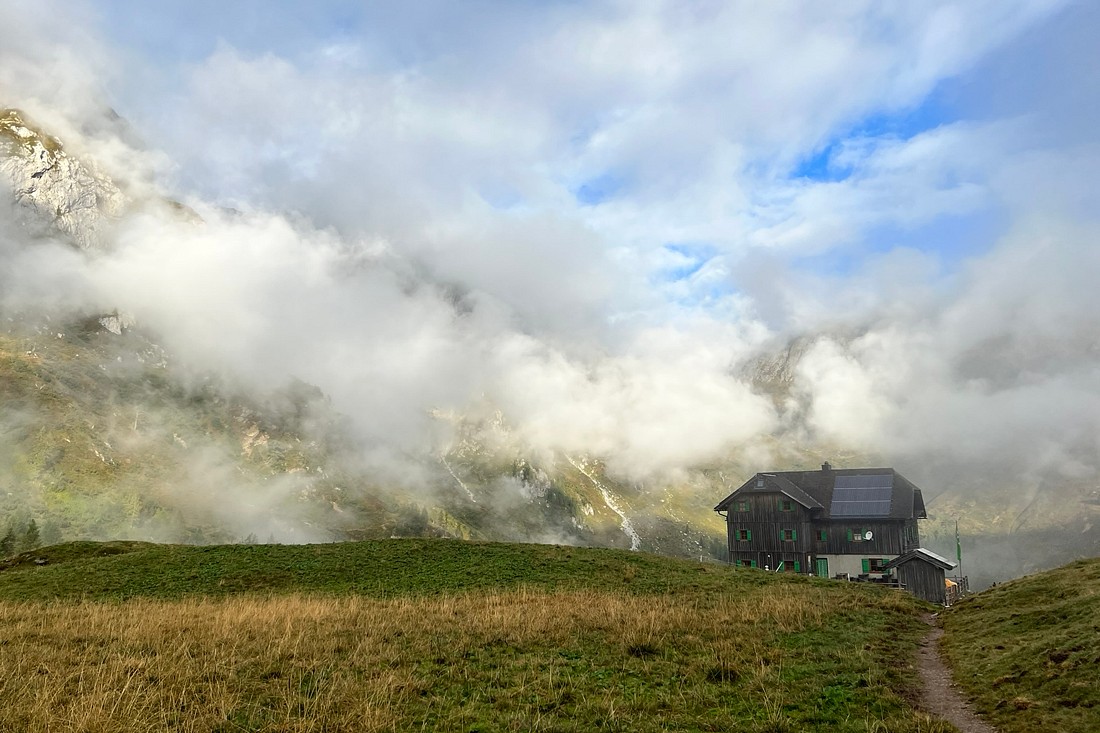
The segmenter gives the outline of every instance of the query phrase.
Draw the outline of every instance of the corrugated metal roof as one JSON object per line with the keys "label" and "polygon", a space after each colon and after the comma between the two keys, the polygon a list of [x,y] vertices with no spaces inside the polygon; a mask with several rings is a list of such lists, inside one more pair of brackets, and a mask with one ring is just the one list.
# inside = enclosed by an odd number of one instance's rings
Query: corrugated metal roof
{"label": "corrugated metal roof", "polygon": [[957,564],[925,548],[918,548],[904,553],[884,565],[882,569],[887,570],[913,560],[921,560],[932,564],[945,570],[949,570],[955,568]]}

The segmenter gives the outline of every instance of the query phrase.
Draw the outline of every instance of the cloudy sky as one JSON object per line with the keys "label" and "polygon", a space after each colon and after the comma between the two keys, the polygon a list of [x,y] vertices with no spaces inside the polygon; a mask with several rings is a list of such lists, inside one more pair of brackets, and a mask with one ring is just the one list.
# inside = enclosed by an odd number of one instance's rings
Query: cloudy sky
{"label": "cloudy sky", "polygon": [[[458,409],[483,398],[502,407],[528,439],[550,447],[603,453],[640,472],[704,460],[783,427],[789,417],[736,378],[739,364],[800,334],[822,334],[799,367],[794,393],[801,406],[797,439],[870,449],[901,462],[931,451],[973,461],[1012,461],[1022,469],[1094,476],[1100,453],[1100,316],[1097,171],[1100,165],[1100,5],[1052,0],[898,3],[862,2],[363,2],[70,0],[0,1],[0,99],[78,128],[107,103],[129,122],[128,148],[87,133],[105,168],[142,176],[203,212],[212,224],[200,234],[149,220],[123,227],[116,252],[87,272],[88,290],[142,314],[205,365],[228,364],[242,373],[292,373],[319,384],[350,413],[371,415],[375,439],[414,441],[428,408]],[[247,213],[219,220],[218,206]]]}

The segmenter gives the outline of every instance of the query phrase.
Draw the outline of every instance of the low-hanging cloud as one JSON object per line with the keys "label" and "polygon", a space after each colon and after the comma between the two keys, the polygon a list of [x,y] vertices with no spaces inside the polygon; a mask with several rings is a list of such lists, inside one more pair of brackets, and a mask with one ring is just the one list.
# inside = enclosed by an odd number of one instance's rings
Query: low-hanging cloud
{"label": "low-hanging cloud", "polygon": [[1014,233],[990,254],[972,261],[955,297],[922,315],[877,325],[850,341],[823,339],[810,350],[800,368],[798,386],[812,406],[808,421],[821,435],[839,443],[872,446],[889,455],[916,457],[936,455],[964,465],[991,466],[1035,478],[1044,473],[1076,476],[1100,474],[1097,447],[1100,376],[1096,291],[1089,283],[1100,264],[1091,242],[1095,230],[1049,228]]}
{"label": "low-hanging cloud", "polygon": [[[117,175],[136,168],[144,193],[113,229],[110,247],[92,258],[3,229],[0,303],[8,310],[35,306],[88,313],[125,310],[156,335],[181,366],[266,389],[296,377],[321,388],[353,423],[370,466],[389,481],[414,457],[439,454],[451,438],[437,416],[491,403],[528,450],[599,456],[615,476],[638,480],[721,461],[733,451],[777,441],[839,446],[916,464],[931,455],[977,472],[988,466],[1032,476],[1051,471],[1087,477],[1100,471],[1096,303],[1096,197],[1089,181],[1099,157],[1095,138],[1062,146],[1048,134],[1041,109],[942,121],[917,131],[874,129],[878,117],[903,117],[959,76],[981,85],[984,60],[1012,53],[1019,36],[1060,11],[1060,2],[995,3],[932,10],[816,8],[809,18],[787,6],[692,7],[689,13],[665,3],[577,8],[485,24],[482,46],[455,38],[410,61],[378,39],[257,50],[224,43],[176,69],[170,89],[119,74],[116,53],[91,32],[61,34],[52,67],[32,42],[4,46],[0,91],[74,138],[74,146]],[[148,153],[89,121],[102,111],[92,91],[67,104],[70,89],[95,87],[74,60],[87,54],[145,136],[170,154]],[[807,332],[817,339],[794,368],[789,403],[762,396],[742,371],[754,356]],[[195,216],[152,204],[149,179],[187,201]],[[29,37],[49,37],[44,15],[31,11],[18,28]],[[791,172],[818,154],[826,156],[826,176]],[[525,45],[509,45],[508,22],[515,22]]]}

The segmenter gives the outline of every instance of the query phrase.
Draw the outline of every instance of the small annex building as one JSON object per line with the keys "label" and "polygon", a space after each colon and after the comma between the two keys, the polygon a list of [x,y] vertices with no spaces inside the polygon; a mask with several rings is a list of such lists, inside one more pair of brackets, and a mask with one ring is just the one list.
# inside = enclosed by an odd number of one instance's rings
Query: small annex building
{"label": "small annex building", "polygon": [[954,599],[955,594],[948,594],[948,582],[954,585],[954,581],[948,581],[946,571],[954,569],[957,564],[925,548],[918,548],[904,553],[886,564],[883,570],[896,572],[897,580],[912,594],[929,602],[941,605],[949,605]]}
{"label": "small annex building", "polygon": [[721,501],[714,509],[726,519],[729,561],[735,565],[780,571],[812,573],[820,577],[847,577],[874,580],[890,573],[886,564],[921,545],[917,521],[927,516],[921,490],[892,468],[835,469],[826,461],[819,470],[759,472]]}

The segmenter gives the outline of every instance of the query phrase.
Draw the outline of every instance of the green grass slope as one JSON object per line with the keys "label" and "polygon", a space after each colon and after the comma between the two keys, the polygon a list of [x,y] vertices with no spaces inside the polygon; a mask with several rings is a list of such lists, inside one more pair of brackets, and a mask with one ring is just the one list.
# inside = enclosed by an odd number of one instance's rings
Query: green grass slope
{"label": "green grass slope", "polygon": [[980,711],[1004,733],[1056,730],[1066,732],[1100,731],[1100,558],[1075,562],[1060,568],[1001,584],[962,601],[944,615],[944,647],[957,680],[976,703]]}
{"label": "green grass slope", "polygon": [[606,549],[523,544],[486,543],[439,539],[399,539],[310,545],[227,545],[203,546],[81,542],[63,544],[24,553],[0,565],[0,600],[25,601],[77,600],[112,601],[141,597],[172,599],[188,596],[222,596],[244,592],[259,593],[358,594],[378,597],[515,588],[519,586],[544,589],[613,588],[645,593],[724,592],[732,580],[739,587],[767,582],[784,583],[761,574],[733,574],[725,566],[674,560],[653,555]]}
{"label": "green grass slope", "polygon": [[[19,555],[0,566],[0,620],[12,643],[0,646],[0,696],[21,702],[0,720],[28,731],[51,730],[73,711],[105,730],[146,730],[133,721],[156,720],[160,730],[494,730],[877,731],[944,733],[953,729],[915,711],[914,650],[925,629],[916,599],[885,589],[767,573],[609,549],[408,539],[305,546],[176,546],[135,543],[69,543]],[[80,677],[82,686],[64,686],[64,679]],[[131,710],[124,724],[118,710]]]}
{"label": "green grass slope", "polygon": [[[242,593],[356,594],[380,597],[513,589],[519,587],[548,590],[578,589],[621,590],[633,593],[664,594],[688,593],[725,594],[766,587],[775,589],[810,584],[831,594],[839,585],[793,576],[737,571],[728,566],[612,549],[480,542],[444,539],[394,539],[309,545],[161,545],[139,542],[73,542],[34,550],[0,563],[0,601],[117,601],[140,597],[174,599],[190,596],[223,596]],[[844,591],[877,599],[876,590],[865,586],[844,586]]]}

